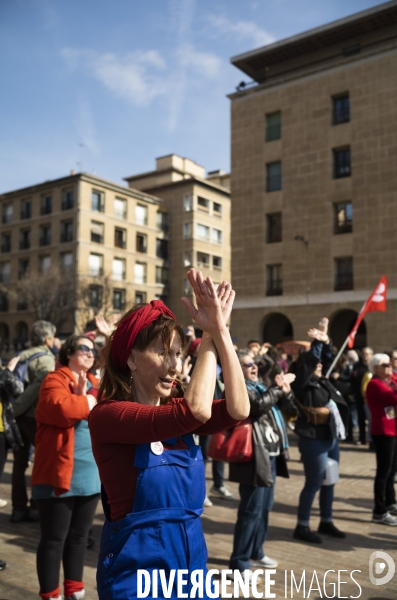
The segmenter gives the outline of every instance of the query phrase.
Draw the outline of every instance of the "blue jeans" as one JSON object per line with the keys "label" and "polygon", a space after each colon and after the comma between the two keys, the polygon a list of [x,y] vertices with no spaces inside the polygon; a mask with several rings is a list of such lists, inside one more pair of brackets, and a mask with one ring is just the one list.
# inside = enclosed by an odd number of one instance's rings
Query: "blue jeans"
{"label": "blue jeans", "polygon": [[276,457],[271,457],[270,461],[273,479],[274,482],[273,487],[257,487],[250,485],[240,484],[239,489],[241,500],[238,511],[238,519],[235,527],[233,551],[232,555],[230,559],[229,568],[243,571],[250,568],[250,559],[254,560],[258,560],[264,557],[263,546],[267,536],[269,512],[273,509],[274,493],[276,477]]}
{"label": "blue jeans", "polygon": [[305,473],[305,484],[300,495],[298,510],[298,523],[302,525],[309,526],[310,514],[316,492],[320,489],[320,497],[319,499],[321,522],[332,522],[332,507],[334,491],[334,485],[323,486],[322,483],[324,479],[326,470],[327,459],[331,458],[339,462],[339,446],[337,440],[316,440],[300,437],[299,440],[299,448],[301,455]]}

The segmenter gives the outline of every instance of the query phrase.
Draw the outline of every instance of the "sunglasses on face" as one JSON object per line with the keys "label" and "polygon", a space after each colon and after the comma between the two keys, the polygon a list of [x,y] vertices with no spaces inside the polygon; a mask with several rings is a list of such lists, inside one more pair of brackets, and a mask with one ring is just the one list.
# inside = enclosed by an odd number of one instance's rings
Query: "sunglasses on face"
{"label": "sunglasses on face", "polygon": [[91,353],[94,358],[98,357],[97,356],[97,350],[94,348],[89,347],[86,345],[82,344],[77,346],[76,350],[81,350],[83,353],[84,354],[88,356]]}
{"label": "sunglasses on face", "polygon": [[244,368],[250,368],[256,364],[253,362],[250,363],[248,363],[242,364],[243,369]]}

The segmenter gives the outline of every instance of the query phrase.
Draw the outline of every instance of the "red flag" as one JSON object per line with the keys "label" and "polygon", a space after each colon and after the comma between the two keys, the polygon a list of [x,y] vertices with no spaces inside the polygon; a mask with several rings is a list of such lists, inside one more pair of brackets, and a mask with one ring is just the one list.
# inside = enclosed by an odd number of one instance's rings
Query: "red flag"
{"label": "red flag", "polygon": [[354,346],[355,337],[358,329],[365,315],[370,312],[379,311],[386,311],[387,280],[385,274],[380,280],[376,288],[364,304],[357,318],[354,326],[349,335],[348,347],[351,348]]}

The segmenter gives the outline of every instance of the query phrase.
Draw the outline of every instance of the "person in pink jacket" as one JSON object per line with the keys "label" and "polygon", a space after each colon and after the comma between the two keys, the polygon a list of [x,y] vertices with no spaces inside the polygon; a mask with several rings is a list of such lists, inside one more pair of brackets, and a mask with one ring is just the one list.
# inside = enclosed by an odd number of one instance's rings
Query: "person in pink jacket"
{"label": "person in pink jacket", "polygon": [[378,523],[397,527],[397,506],[394,485],[394,477],[397,469],[397,385],[392,376],[392,368],[390,357],[386,354],[377,353],[373,356],[369,363],[369,368],[373,376],[368,384],[366,392],[367,403],[372,417],[371,432],[376,454],[377,467],[374,485],[375,502],[372,521]]}

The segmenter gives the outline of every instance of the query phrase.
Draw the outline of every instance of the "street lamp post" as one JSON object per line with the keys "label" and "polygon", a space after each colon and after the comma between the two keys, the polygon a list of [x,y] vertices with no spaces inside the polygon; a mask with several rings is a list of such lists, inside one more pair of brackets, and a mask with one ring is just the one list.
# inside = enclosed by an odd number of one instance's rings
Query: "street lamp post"
{"label": "street lamp post", "polygon": [[309,279],[309,242],[304,236],[300,235],[295,235],[294,240],[302,242],[305,246],[306,252],[306,303],[309,304],[309,296],[310,292]]}

